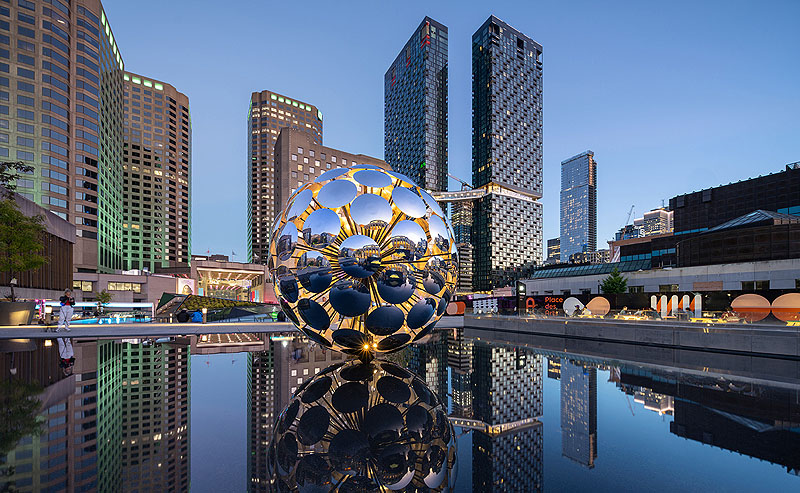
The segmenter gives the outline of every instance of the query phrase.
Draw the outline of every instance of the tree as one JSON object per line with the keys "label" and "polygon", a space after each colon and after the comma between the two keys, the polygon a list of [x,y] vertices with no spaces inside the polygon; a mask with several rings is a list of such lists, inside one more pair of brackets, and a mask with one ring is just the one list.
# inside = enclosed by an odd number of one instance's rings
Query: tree
{"label": "tree", "polygon": [[0,186],[6,189],[5,195],[16,190],[16,180],[22,177],[22,174],[30,174],[34,172],[34,167],[23,163],[22,161],[15,162],[0,162]]}
{"label": "tree", "polygon": [[102,306],[111,302],[113,295],[104,288],[102,291],[94,293],[96,298],[98,309],[98,313],[102,311]]}
{"label": "tree", "polygon": [[604,294],[621,294],[627,292],[627,279],[621,275],[616,267],[615,267],[608,276],[603,281],[600,287]]}
{"label": "tree", "polygon": [[43,216],[39,215],[28,217],[20,211],[13,197],[7,197],[0,200],[0,272],[9,273],[12,280],[11,285],[11,301],[16,301],[14,286],[14,275],[38,268],[48,263],[48,259],[41,254],[44,248],[42,238],[45,231]]}

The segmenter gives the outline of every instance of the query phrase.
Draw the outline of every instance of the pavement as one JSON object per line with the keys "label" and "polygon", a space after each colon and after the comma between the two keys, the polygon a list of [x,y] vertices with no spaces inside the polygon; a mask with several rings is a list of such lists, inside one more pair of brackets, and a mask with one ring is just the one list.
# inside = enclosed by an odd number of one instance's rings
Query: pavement
{"label": "pavement", "polygon": [[134,323],[108,324],[72,324],[70,332],[62,331],[55,333],[56,326],[29,325],[23,326],[0,326],[0,338],[23,338],[28,339],[62,337],[94,338],[149,337],[232,333],[254,333],[285,332],[296,331],[295,325],[288,322],[232,322],[230,323]]}

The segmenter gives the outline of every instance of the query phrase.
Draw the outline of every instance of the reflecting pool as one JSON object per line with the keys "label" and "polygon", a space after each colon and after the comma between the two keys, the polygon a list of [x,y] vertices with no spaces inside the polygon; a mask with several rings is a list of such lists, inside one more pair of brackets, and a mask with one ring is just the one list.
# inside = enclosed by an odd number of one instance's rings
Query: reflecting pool
{"label": "reflecting pool", "polygon": [[[609,490],[800,491],[800,372],[796,361],[694,352],[659,353],[653,348],[608,345],[576,346],[562,339],[502,341],[490,333],[451,328],[434,332],[425,340],[385,358],[421,377],[446,405],[457,443],[457,473],[454,491],[605,491]],[[270,491],[269,445],[276,419],[298,389],[318,372],[345,361],[343,354],[324,349],[295,333],[209,335],[150,339],[104,339],[0,340],[0,486],[29,491]]]}

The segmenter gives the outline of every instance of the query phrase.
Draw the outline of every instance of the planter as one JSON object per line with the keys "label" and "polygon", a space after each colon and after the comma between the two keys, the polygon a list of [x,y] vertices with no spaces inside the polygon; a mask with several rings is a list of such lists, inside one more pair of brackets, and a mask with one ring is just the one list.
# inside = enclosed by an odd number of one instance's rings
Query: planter
{"label": "planter", "polygon": [[31,323],[36,311],[36,302],[0,302],[0,326],[28,325]]}

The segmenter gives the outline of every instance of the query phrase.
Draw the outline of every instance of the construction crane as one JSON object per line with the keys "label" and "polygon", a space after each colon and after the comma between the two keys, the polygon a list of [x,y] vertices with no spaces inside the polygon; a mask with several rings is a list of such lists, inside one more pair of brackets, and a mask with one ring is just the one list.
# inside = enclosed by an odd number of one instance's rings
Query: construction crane
{"label": "construction crane", "polygon": [[455,176],[448,172],[447,175],[451,178],[457,181],[462,184],[462,190],[466,189],[464,188],[473,189],[473,187],[469,184],[461,179]]}
{"label": "construction crane", "polygon": [[628,213],[627,218],[624,224],[623,223],[623,227],[627,226],[629,224],[634,211],[634,205],[632,205]]}

